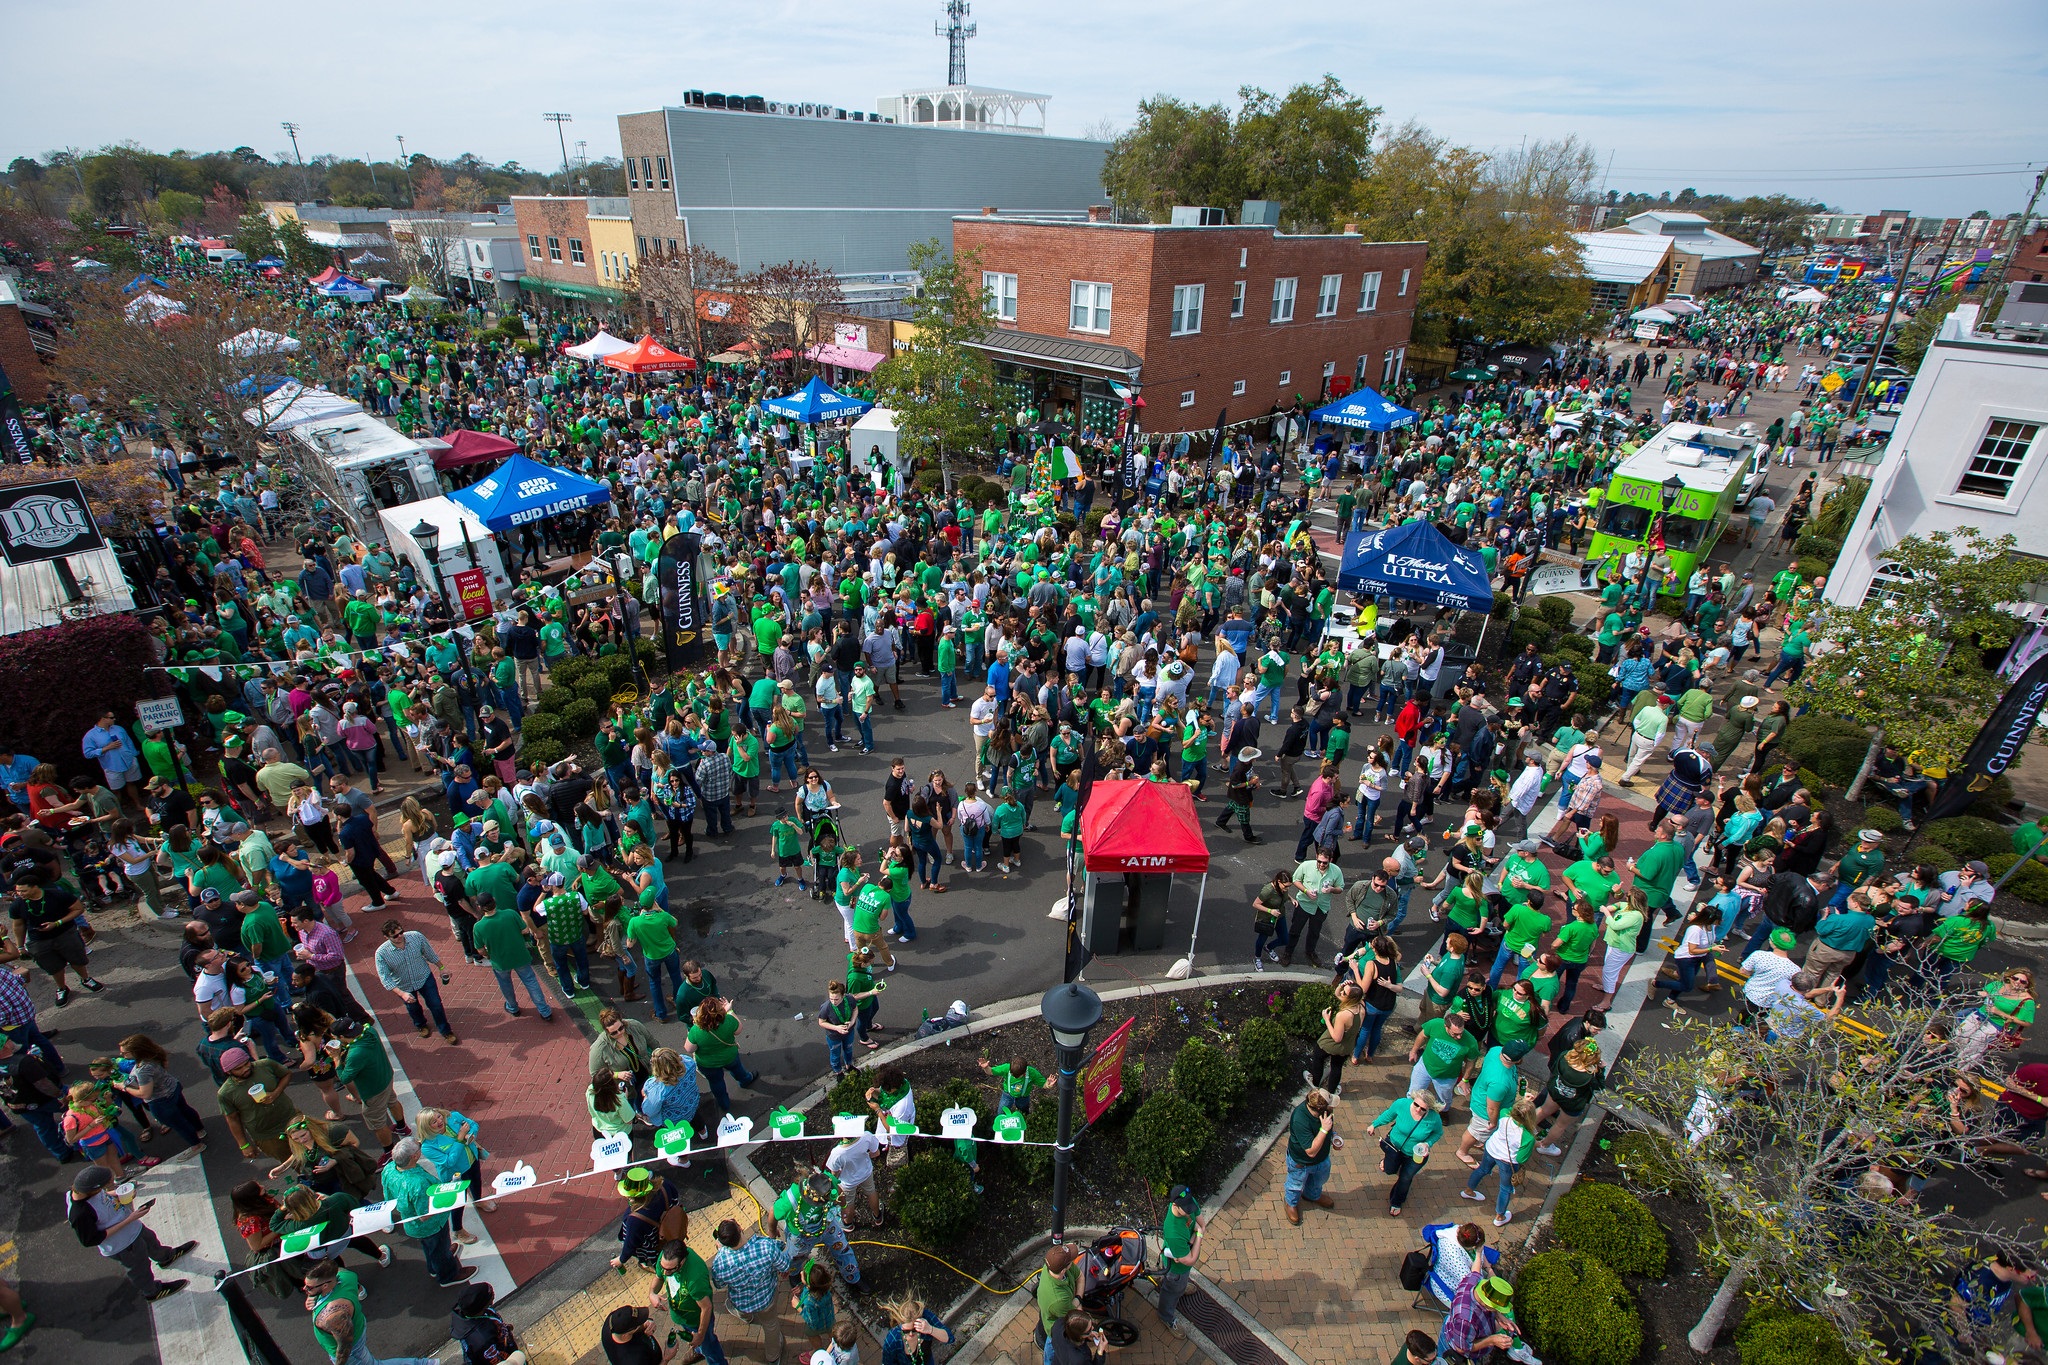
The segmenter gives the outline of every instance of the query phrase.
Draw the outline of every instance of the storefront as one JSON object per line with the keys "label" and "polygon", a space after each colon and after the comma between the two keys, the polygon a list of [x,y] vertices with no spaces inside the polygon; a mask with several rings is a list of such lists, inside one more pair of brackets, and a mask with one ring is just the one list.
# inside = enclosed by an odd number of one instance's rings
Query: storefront
{"label": "storefront", "polygon": [[597,286],[558,281],[527,273],[517,283],[545,312],[565,312],[573,316],[597,318],[609,324],[619,323],[615,330],[629,332],[633,330],[626,320],[626,301],[622,291]]}
{"label": "storefront", "polygon": [[999,391],[1010,413],[1036,412],[1038,421],[1051,421],[1066,430],[1078,416],[1083,431],[1113,437],[1118,433],[1126,404],[1111,386],[1113,380],[1128,387],[1136,386],[1143,360],[1126,348],[1006,330],[988,332],[972,344],[990,357]]}

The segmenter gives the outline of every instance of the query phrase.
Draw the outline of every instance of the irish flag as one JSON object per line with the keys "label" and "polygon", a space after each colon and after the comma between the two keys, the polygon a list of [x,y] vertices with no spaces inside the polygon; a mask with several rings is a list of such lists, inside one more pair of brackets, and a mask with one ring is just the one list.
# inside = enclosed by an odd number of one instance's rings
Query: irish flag
{"label": "irish flag", "polygon": [[1083,477],[1081,465],[1075,453],[1068,446],[1060,445],[1054,453],[1052,463],[1054,477],[1060,479],[1079,479]]}

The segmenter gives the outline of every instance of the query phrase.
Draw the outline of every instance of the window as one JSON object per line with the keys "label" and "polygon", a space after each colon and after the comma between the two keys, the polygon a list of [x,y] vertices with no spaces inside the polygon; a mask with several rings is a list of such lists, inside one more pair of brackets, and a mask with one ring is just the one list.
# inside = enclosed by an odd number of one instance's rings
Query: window
{"label": "window", "polygon": [[2039,424],[1994,418],[1989,424],[1955,491],[1960,494],[2003,500],[2010,495],[2015,480],[2040,429]]}
{"label": "window", "polygon": [[1240,248],[1240,268],[1246,268],[1248,264],[1248,248]]}
{"label": "window", "polygon": [[1182,392],[1180,399],[1180,407],[1185,408],[1190,408],[1194,406],[1196,395],[1194,390],[1187,390]]}
{"label": "window", "polygon": [[638,253],[640,257],[644,258],[648,255],[647,239],[643,234],[636,237]]}
{"label": "window", "polygon": [[1017,301],[1018,279],[1015,274],[983,271],[982,280],[989,315],[1001,321],[1015,322],[1017,318]]}
{"label": "window", "polygon": [[1173,287],[1170,334],[1175,336],[1195,334],[1201,332],[1205,285],[1196,284]]}
{"label": "window", "polygon": [[1362,313],[1375,311],[1381,286],[1382,271],[1365,272],[1362,278],[1361,292],[1357,311]]}
{"label": "window", "polygon": [[625,159],[625,167],[628,173],[629,181],[629,189],[639,190],[641,184],[637,159],[629,157]]}
{"label": "window", "polygon": [[1277,382],[1277,386],[1285,386],[1291,383],[1291,370],[1284,370],[1280,372]]}
{"label": "window", "polygon": [[553,262],[561,262],[563,258],[559,239],[551,234],[547,239],[548,259]]}
{"label": "window", "polygon": [[1395,373],[1397,360],[1396,350],[1390,349],[1384,353],[1380,383],[1380,387],[1384,390],[1392,385]]}
{"label": "window", "polygon": [[571,237],[569,243],[572,263],[581,265],[586,263],[583,240]]}
{"label": "window", "polygon": [[1234,286],[1230,314],[1232,318],[1244,317],[1246,294],[1246,283],[1242,281],[1237,281]]}
{"label": "window", "polygon": [[1369,354],[1361,354],[1358,358],[1354,373],[1354,379],[1357,384],[1364,385],[1370,358]]}
{"label": "window", "polygon": [[1411,269],[1404,269],[1401,273],[1400,286],[1398,292],[1399,298],[1408,296],[1411,274]]}
{"label": "window", "polygon": [[677,239],[667,239],[667,247],[668,253],[672,256],[679,254]]}
{"label": "window", "polygon": [[1298,280],[1294,277],[1283,277],[1275,280],[1273,289],[1271,311],[1269,321],[1273,324],[1289,323],[1293,318]]}
{"label": "window", "polygon": [[650,158],[642,156],[639,160],[641,171],[641,177],[647,189],[654,189],[654,180]]}
{"label": "window", "polygon": [[1073,281],[1071,285],[1070,310],[1070,329],[1106,333],[1110,330],[1111,321],[1112,287],[1109,283]]}
{"label": "window", "polygon": [[1333,316],[1337,310],[1342,278],[1341,274],[1330,274],[1322,277],[1319,290],[1316,316],[1321,317]]}
{"label": "window", "polygon": [[1243,396],[1246,392],[1247,386],[1246,381],[1240,379],[1233,382],[1232,392],[1233,396]]}
{"label": "window", "polygon": [[542,259],[542,254],[539,236],[535,234],[529,234],[526,238],[531,259],[538,260]]}
{"label": "window", "polygon": [[1326,380],[1334,376],[1336,367],[1334,361],[1325,361],[1322,370],[1322,377]]}
{"label": "window", "polygon": [[665,191],[670,189],[670,183],[668,163],[665,157],[660,157],[656,160],[661,189]]}

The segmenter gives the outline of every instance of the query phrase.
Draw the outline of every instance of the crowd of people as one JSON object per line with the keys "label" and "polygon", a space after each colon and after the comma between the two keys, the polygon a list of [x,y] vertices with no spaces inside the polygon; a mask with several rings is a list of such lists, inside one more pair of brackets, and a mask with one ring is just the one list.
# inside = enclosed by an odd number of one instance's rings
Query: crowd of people
{"label": "crowd of people", "polygon": [[[462,1215],[428,1212],[434,1183],[483,1184],[484,1133],[459,1111],[400,1106],[380,1025],[347,988],[345,944],[373,932],[377,981],[421,1036],[461,1047],[437,990],[457,967],[493,972],[510,1016],[606,991],[586,1099],[592,1134],[637,1142],[680,1122],[704,1131],[752,1084],[736,1004],[681,943],[669,885],[705,840],[752,842],[762,875],[833,903],[846,968],[821,986],[822,1072],[849,1073],[878,1042],[881,990],[949,885],[1052,871],[1075,849],[1084,794],[1094,781],[1182,782],[1248,843],[1297,842],[1253,900],[1251,962],[1329,968],[1337,991],[1287,1143],[1286,1217],[1324,1206],[1344,1068],[1403,1054],[1404,1093],[1378,1115],[1396,1217],[1459,1103],[1468,1199],[1496,1175],[1496,1227],[1533,1152],[1551,1153],[1606,1083],[1599,1033],[1629,965],[1664,929],[1679,940],[1662,994],[1673,1010],[1718,985],[1714,954],[1739,941],[1746,1003],[1769,1029],[1795,1032],[1898,977],[1949,979],[1992,937],[1985,870],[1888,869],[1874,830],[1841,847],[1829,813],[1776,751],[1791,709],[1782,695],[1823,626],[1818,581],[1792,565],[1765,584],[1713,562],[1679,586],[1664,555],[1640,551],[1605,564],[1581,649],[1456,666],[1449,613],[1341,598],[1309,526],[1428,521],[1481,554],[1501,593],[1517,596],[1540,551],[1579,548],[1611,469],[1663,419],[1734,417],[1832,336],[1750,292],[1709,305],[1689,364],[1583,344],[1546,369],[1438,393],[1404,432],[1356,440],[1309,437],[1290,412],[1228,441],[1148,440],[1128,464],[1118,432],[1079,432],[1084,477],[1066,479],[1019,419],[989,456],[997,478],[953,488],[865,467],[829,429],[815,463],[794,460],[804,435],[763,406],[791,377],[758,367],[640,382],[482,333],[453,337],[380,307],[324,318],[341,372],[315,375],[422,430],[480,426],[611,487],[611,504],[507,541],[522,584],[472,635],[403,559],[350,533],[329,507],[281,502],[290,471],[253,461],[204,488],[167,462],[160,664],[181,669],[196,718],[180,739],[103,720],[80,744],[101,775],[65,782],[36,756],[3,753],[15,952],[43,970],[61,1007],[89,975],[89,908],[131,895],[183,928],[198,1045],[231,1137],[277,1166],[233,1191],[237,1229],[275,1293],[302,1295],[336,1365],[368,1348],[351,1252],[389,1265],[390,1247],[367,1239],[279,1257],[284,1237],[390,1197],[437,1285],[464,1286]],[[830,1319],[831,1282],[859,1283],[844,1230],[903,1144],[870,1133],[797,1182],[755,1236],[721,1225],[709,1264],[686,1245],[674,1184],[637,1167],[621,1182],[620,1256],[655,1271],[655,1301],[606,1320],[606,1357],[635,1365],[689,1348],[718,1361],[709,1290],[776,1332],[787,1293],[820,1352],[850,1350]],[[144,1139],[205,1140],[158,1040],[137,1033],[73,1087],[20,979],[0,973],[10,1106],[57,1160],[90,1159],[76,1198],[109,1242],[142,1225],[118,1194]],[[590,760],[530,752],[519,728],[561,673],[635,655],[661,549],[679,532],[700,536],[709,636],[702,658],[603,708]],[[832,785],[916,712],[959,727],[965,773],[883,762],[881,847],[861,850]],[[1508,1295],[1469,1224],[1435,1252],[1456,1350],[1507,1349]],[[172,448],[146,414],[79,403],[43,415],[51,452],[137,439]],[[1647,849],[1624,856],[1608,754],[1625,790],[1665,750]],[[482,1285],[455,1300],[455,1334],[478,1365],[516,1349]],[[1090,1331],[1040,1285],[1047,1361],[1088,1359]],[[2031,978],[2001,981],[1971,1047],[2031,1021]],[[1835,451],[1827,404],[1767,436],[1786,459]],[[408,763],[442,798],[405,800],[388,849],[372,794]],[[1909,822],[1932,786],[1908,756],[1889,750],[1877,773]],[[1405,1050],[1383,1036],[1412,964],[1425,966],[1422,1020]],[[920,1305],[900,1305],[890,1362],[946,1335]],[[434,904],[463,963],[447,962],[393,902]],[[118,1249],[144,1293],[169,1292],[142,1263],[165,1249],[136,1233]],[[593,556],[568,583],[548,550]],[[1663,378],[1661,408],[1635,412],[1644,381]],[[1400,935],[1418,889],[1429,930]],[[907,1103],[884,1075],[876,1118]],[[581,579],[621,589],[586,603]]]}

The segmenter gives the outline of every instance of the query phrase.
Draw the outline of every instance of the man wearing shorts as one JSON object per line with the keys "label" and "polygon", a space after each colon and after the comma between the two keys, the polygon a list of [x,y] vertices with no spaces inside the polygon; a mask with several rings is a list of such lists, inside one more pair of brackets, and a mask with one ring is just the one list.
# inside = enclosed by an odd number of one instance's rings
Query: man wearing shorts
{"label": "man wearing shorts", "polygon": [[860,1226],[852,1216],[856,1200],[868,1207],[871,1225],[879,1226],[884,1216],[872,1160],[881,1150],[881,1143],[874,1133],[864,1129],[856,1136],[843,1138],[826,1157],[825,1167],[839,1179],[846,1226]]}
{"label": "man wearing shorts", "polygon": [[78,896],[61,884],[42,885],[32,874],[17,876],[9,908],[12,941],[18,954],[24,952],[56,982],[56,1005],[67,1005],[72,997],[67,980],[67,968],[77,969],[82,987],[97,994],[104,986],[89,974],[87,949],[77,924],[86,909]]}
{"label": "man wearing shorts", "polygon": [[105,784],[123,803],[140,812],[141,803],[138,789],[142,781],[139,752],[125,728],[119,725],[113,711],[109,710],[101,714],[97,724],[84,735],[82,745],[83,755],[98,762],[102,768]]}

